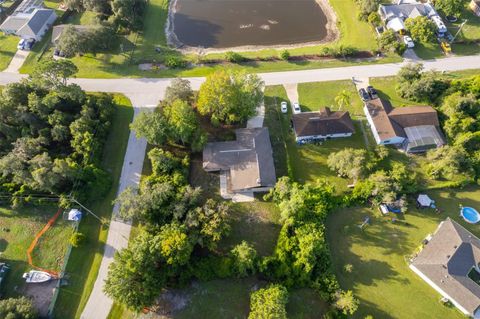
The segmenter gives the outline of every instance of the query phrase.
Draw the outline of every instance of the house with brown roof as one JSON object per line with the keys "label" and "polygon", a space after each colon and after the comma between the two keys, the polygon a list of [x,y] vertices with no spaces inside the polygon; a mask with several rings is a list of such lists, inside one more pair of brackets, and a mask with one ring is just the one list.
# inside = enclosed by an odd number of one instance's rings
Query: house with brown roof
{"label": "house with brown roof", "polygon": [[441,132],[438,117],[436,110],[429,106],[415,106],[395,108],[391,105],[389,101],[378,98],[365,102],[364,111],[376,141],[380,145],[394,145],[404,150],[409,153],[415,153],[424,152],[430,149],[436,148],[444,145],[445,141]]}
{"label": "house with brown roof", "polygon": [[441,222],[436,231],[431,238],[427,239],[424,247],[415,257],[410,260],[410,268],[433,288],[466,315],[475,318],[480,318],[480,244],[480,240],[466,229],[448,217],[445,221]]}
{"label": "house with brown roof", "polygon": [[236,141],[230,141],[207,143],[203,151],[203,167],[205,171],[211,172],[220,171],[221,175],[221,193],[223,197],[228,198],[228,194],[232,195],[237,193],[248,192],[267,191],[275,185],[276,181],[276,174],[273,159],[273,155],[268,128],[243,128],[235,130],[236,136]]}
{"label": "house with brown roof", "polygon": [[348,112],[344,111],[332,111],[328,107],[316,112],[304,112],[292,115],[292,122],[297,143],[303,143],[318,140],[324,140],[332,138],[350,137],[355,131],[353,123]]}

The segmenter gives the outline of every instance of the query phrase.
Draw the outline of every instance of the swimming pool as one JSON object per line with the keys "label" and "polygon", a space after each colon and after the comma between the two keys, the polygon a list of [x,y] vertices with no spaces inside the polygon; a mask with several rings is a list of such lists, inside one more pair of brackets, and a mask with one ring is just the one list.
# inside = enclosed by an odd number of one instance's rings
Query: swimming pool
{"label": "swimming pool", "polygon": [[463,207],[461,210],[461,215],[464,219],[467,222],[473,224],[478,223],[480,220],[480,215],[474,208],[470,207]]}

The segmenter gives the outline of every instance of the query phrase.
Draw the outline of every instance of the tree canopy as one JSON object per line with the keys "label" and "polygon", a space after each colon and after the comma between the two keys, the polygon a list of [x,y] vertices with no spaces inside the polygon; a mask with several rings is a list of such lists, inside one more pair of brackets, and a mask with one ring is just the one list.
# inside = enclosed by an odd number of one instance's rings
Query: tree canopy
{"label": "tree canopy", "polygon": [[35,310],[31,301],[25,297],[21,297],[19,298],[11,298],[0,300],[0,317],[7,319],[34,319],[38,317],[36,310]]}
{"label": "tree canopy", "polygon": [[425,16],[420,16],[413,18],[407,18],[405,21],[405,28],[410,34],[413,40],[424,43],[434,42],[436,39],[435,30],[436,32],[436,26],[434,22]]}
{"label": "tree canopy", "polygon": [[233,71],[219,70],[207,76],[206,81],[201,85],[198,96],[197,106],[199,113],[210,117],[213,124],[225,123],[229,124],[241,122],[245,122],[248,118],[254,115],[256,107],[260,104],[263,98],[263,83],[256,74],[247,74],[243,72]]}
{"label": "tree canopy", "polygon": [[454,16],[458,18],[464,8],[465,3],[461,0],[437,0],[433,3],[435,3],[435,8],[443,12],[445,15],[450,16]]}
{"label": "tree canopy", "polygon": [[273,284],[265,288],[260,289],[256,291],[251,294],[250,303],[250,311],[248,319],[287,319],[286,305],[288,301],[288,292],[286,288],[280,285],[273,285]]}

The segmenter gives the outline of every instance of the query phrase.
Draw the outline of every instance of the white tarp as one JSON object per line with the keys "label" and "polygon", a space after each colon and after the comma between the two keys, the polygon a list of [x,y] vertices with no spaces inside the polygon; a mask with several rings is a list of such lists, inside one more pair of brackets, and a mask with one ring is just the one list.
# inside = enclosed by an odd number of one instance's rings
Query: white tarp
{"label": "white tarp", "polygon": [[424,194],[420,194],[417,199],[417,202],[423,207],[430,207],[434,202],[433,200],[429,198],[429,196]]}
{"label": "white tarp", "polygon": [[403,21],[399,18],[398,17],[393,19],[389,21],[388,20],[387,27],[389,29],[391,29],[395,31],[395,32],[399,32],[401,30],[405,30],[405,27]]}
{"label": "white tarp", "polygon": [[82,216],[82,212],[77,209],[71,209],[68,214],[68,220],[73,221],[78,221],[80,220]]}

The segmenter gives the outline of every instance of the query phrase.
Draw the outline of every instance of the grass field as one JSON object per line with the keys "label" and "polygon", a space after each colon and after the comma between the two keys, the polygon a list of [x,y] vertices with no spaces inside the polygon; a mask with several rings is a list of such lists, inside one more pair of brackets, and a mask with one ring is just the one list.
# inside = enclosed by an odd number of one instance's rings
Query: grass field
{"label": "grass field", "polygon": [[[5,207],[0,208],[0,249],[1,255],[0,260],[9,264],[11,268],[6,280],[2,285],[1,291],[7,296],[18,296],[17,291],[21,291],[25,281],[22,277],[23,273],[32,269],[28,264],[27,257],[27,250],[37,233],[45,226],[48,221],[57,211],[58,207],[53,205],[37,206],[26,205],[28,206],[13,210]],[[56,271],[60,271],[62,266],[69,239],[73,231],[72,224],[64,220],[60,217],[56,222],[40,239],[32,254],[32,262],[37,266],[49,270]]]}
{"label": "grass field", "polygon": [[347,91],[350,95],[351,102],[349,106],[344,106],[341,110],[344,111],[349,111],[351,116],[363,116],[363,104],[358,95],[355,85],[349,80],[342,80],[338,81],[319,82],[303,83],[298,85],[299,102],[303,111],[316,111],[326,106],[330,107],[332,111],[340,110],[335,102],[335,97],[343,90]]}
{"label": "grass field", "polygon": [[[97,219],[87,215],[80,225],[79,231],[85,234],[87,238],[86,245],[73,250],[66,270],[70,276],[69,285],[61,288],[58,300],[54,311],[55,317],[69,319],[79,317],[87,301],[98,273],[108,232],[108,227],[101,225]],[[124,155],[128,141],[129,131],[128,126],[133,117],[133,110],[129,100],[122,95],[116,95],[115,100],[117,105],[110,133],[105,146],[102,164],[103,168],[112,174],[113,184],[108,194],[102,200],[84,204],[102,218],[109,220],[112,212],[112,201],[115,199],[118,187],[118,183],[122,168]]]}
{"label": "grass field", "polygon": [[[406,257],[412,254],[426,236],[434,231],[440,222],[448,216],[455,220],[478,236],[480,236],[480,230],[478,226],[465,223],[458,215],[459,204],[480,209],[480,188],[476,186],[463,189],[429,191],[428,195],[434,199],[437,205],[443,212],[437,215],[433,210],[417,210],[411,202],[409,211],[399,220],[407,222],[409,227],[402,223],[391,223],[391,217],[380,217],[378,211],[367,208],[346,209],[333,213],[329,218],[327,224],[328,236],[335,268],[342,288],[351,289],[360,300],[360,308],[354,318],[362,318],[370,313],[375,318],[465,318],[456,309],[443,306],[440,302],[441,296],[408,268]],[[370,216],[372,222],[363,232],[357,227],[363,220],[365,216]],[[345,264],[353,264],[353,270],[350,274],[342,271]]]}
{"label": "grass field", "polygon": [[19,41],[19,38],[15,36],[11,35],[6,36],[6,35],[1,34],[0,37],[0,71],[5,70],[8,66],[11,60],[15,54],[17,50],[17,45]]}

